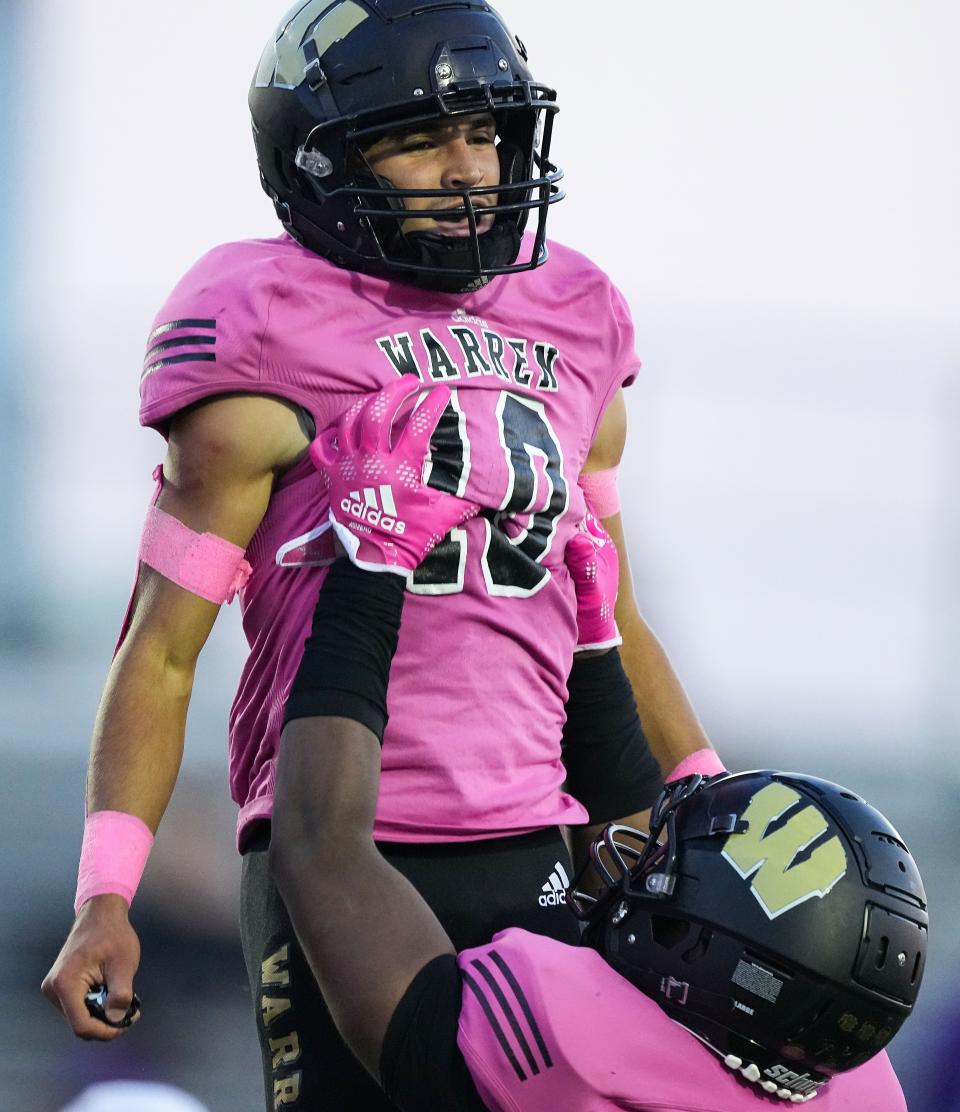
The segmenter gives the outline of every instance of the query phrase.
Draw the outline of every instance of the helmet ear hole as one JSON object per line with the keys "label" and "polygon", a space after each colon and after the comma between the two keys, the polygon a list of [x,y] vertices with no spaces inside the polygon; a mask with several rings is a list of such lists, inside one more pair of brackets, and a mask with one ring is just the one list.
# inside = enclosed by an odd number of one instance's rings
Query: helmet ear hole
{"label": "helmet ear hole", "polygon": [[650,921],[650,926],[653,939],[655,943],[665,949],[672,949],[684,941],[690,932],[690,923],[686,920],[659,915],[652,915]]}

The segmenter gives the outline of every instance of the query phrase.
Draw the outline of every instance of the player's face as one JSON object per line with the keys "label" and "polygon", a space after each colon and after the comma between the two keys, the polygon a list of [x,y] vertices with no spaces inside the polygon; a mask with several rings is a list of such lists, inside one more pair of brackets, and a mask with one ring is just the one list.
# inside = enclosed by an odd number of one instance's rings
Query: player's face
{"label": "player's face", "polygon": [[[496,134],[494,116],[484,113],[384,137],[366,150],[363,155],[375,173],[402,189],[456,189],[495,186],[499,184],[500,170],[495,142]],[[440,220],[424,215],[403,220],[402,229],[405,233],[425,231],[451,236],[469,236],[469,220]],[[404,202],[406,210],[419,213],[452,208],[449,198],[406,198]],[[488,194],[473,198],[475,208],[490,207],[496,203],[496,194]],[[477,216],[478,233],[488,231],[495,219],[493,215]]]}

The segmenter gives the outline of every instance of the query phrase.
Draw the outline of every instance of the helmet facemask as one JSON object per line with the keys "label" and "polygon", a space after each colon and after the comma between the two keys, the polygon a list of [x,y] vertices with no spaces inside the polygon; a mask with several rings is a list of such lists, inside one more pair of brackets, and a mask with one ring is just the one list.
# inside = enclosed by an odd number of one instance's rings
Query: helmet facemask
{"label": "helmet facemask", "polygon": [[[546,261],[545,228],[548,207],[564,197],[557,184],[563,174],[548,159],[554,105],[548,101],[512,102],[495,112],[499,182],[472,187],[423,189],[401,188],[372,168],[365,154],[380,137],[432,127],[491,110],[491,103],[468,97],[432,97],[434,112],[406,118],[386,127],[380,122],[352,128],[335,140],[328,125],[315,128],[297,153],[297,166],[323,204],[342,202],[349,209],[344,231],[354,225],[364,268],[376,273],[391,272],[415,285],[450,293],[478,289],[495,276],[532,269]],[[469,235],[444,235],[440,229],[404,231],[405,222],[428,211],[434,220],[468,221]],[[324,150],[341,150],[346,169],[341,184],[334,184],[333,162]],[[523,234],[532,213],[537,221],[528,254],[519,261]],[[431,202],[427,210],[413,207],[418,200]],[[483,228],[484,218],[493,216],[492,226]]]}

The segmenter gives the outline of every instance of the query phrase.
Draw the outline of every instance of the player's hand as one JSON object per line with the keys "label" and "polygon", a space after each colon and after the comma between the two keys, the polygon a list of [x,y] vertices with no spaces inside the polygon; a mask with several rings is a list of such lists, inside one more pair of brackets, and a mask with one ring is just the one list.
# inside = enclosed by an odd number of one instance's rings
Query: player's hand
{"label": "player's hand", "polygon": [[[49,1001],[63,1013],[74,1034],[83,1039],[109,1041],[123,1033],[124,1028],[115,1027],[91,1016],[85,1001],[86,994],[98,985],[107,984],[106,1016],[114,1023],[122,1022],[133,1002],[133,979],[140,962],[140,943],[129,922],[127,903],[119,895],[103,895],[91,898],[81,908],[61,952],[42,984],[42,991]],[[138,1013],[131,1018],[134,1024],[139,1017]]]}
{"label": "player's hand", "polygon": [[567,545],[564,554],[565,562],[573,580],[577,602],[578,642],[574,652],[608,649],[622,644],[614,613],[618,590],[619,562],[616,546],[597,518],[588,511]]}
{"label": "player's hand", "polygon": [[416,376],[404,376],[351,407],[335,425],[325,431],[311,444],[310,455],[329,492],[331,522],[352,563],[362,568],[405,575],[416,568],[424,557],[450,530],[478,512],[477,504],[427,486],[423,480],[424,467],[430,458],[430,441],[451,395],[446,386],[431,388],[410,414],[403,429],[392,442],[393,427],[403,407],[423,388]]}

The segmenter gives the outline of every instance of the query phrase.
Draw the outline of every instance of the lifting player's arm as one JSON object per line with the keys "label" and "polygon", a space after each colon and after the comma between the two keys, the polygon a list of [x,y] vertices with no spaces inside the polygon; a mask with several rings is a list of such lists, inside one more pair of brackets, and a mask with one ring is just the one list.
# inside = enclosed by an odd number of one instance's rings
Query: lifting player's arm
{"label": "lifting player's arm", "polygon": [[415,888],[379,854],[372,832],[380,779],[380,740],[363,724],[345,717],[326,716],[295,719],[284,727],[278,764],[270,858],[272,872],[324,998],[343,1037],[372,1076],[379,1081],[380,1052],[391,1017],[414,977],[434,957],[455,951],[439,921]]}
{"label": "lifting player's arm", "polygon": [[[615,543],[619,558],[620,576],[616,607],[616,620],[623,642],[619,650],[623,666],[631,685],[645,736],[663,774],[668,774],[688,755],[711,746],[707,736],[662,646],[639,612],[633,589],[621,513],[616,512],[601,518],[601,523]],[[619,465],[625,447],[627,424],[623,391],[616,394],[606,410],[583,469],[584,474],[607,471]],[[579,863],[585,850],[606,823],[602,821],[582,827],[571,827],[575,863]],[[646,828],[649,811],[643,811],[619,818],[624,824]],[[613,821],[615,816],[604,816],[606,821]]]}
{"label": "lifting player's arm", "polygon": [[[186,717],[196,662],[220,607],[180,587],[151,568],[141,564],[131,621],[110,669],[95,723],[87,782],[86,812],[115,811],[134,815],[155,832],[169,800],[181,765]],[[276,476],[301,457],[309,442],[296,409],[284,402],[260,396],[221,397],[183,412],[173,420],[158,507],[199,534],[208,532],[245,549],[265,513]],[[80,909],[67,941],[43,985],[44,994],[63,1012],[77,1036],[109,1040],[120,1032],[88,1015],[83,996],[94,983],[108,983],[107,1015],[114,1020],[123,1015],[132,999],[132,982],[139,960],[139,944],[127,917],[127,901],[118,894],[92,896]]]}
{"label": "lifting player's arm", "polygon": [[[397,643],[407,575],[442,536],[478,511],[477,504],[435,490],[411,478],[422,473],[430,441],[451,393],[445,386],[432,389],[393,444],[390,433],[397,414],[421,386],[413,376],[404,376],[346,413],[337,426],[321,435],[310,450],[328,490],[332,527],[351,558],[336,561],[326,576],[288,703],[277,768],[270,863],[279,890],[337,1027],[365,1067],[377,1078],[380,1048],[391,1016],[414,976],[430,958],[455,951],[440,924],[414,887],[382,858],[373,840],[390,665]],[[397,516],[376,521],[353,518],[345,495],[359,474],[370,474],[391,487]]]}

